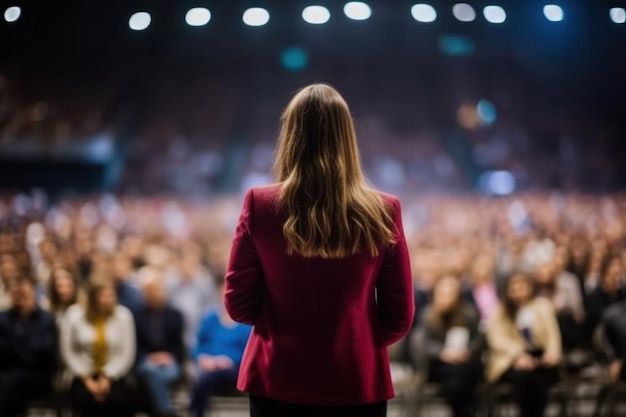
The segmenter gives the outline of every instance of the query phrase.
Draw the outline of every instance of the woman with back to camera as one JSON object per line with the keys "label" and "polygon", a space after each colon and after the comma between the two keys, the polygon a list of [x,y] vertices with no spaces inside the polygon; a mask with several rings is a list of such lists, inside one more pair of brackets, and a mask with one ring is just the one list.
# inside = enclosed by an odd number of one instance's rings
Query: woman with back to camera
{"label": "woman with back to camera", "polygon": [[250,393],[251,416],[386,416],[386,401],[394,396],[386,347],[406,335],[412,325],[414,306],[409,259],[402,223],[400,203],[397,198],[374,190],[368,186],[362,172],[353,123],[347,104],[335,89],[323,84],[316,84],[304,88],[296,94],[284,112],[275,165],[278,184],[251,189],[247,192],[232,247],[226,279],[225,305],[235,321],[255,325],[240,367],[238,388]]}

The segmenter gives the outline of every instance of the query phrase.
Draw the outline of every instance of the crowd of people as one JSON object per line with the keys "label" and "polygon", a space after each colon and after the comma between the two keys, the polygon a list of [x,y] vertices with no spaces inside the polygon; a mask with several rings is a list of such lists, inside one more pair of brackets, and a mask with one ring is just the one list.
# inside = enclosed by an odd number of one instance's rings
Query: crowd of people
{"label": "crowd of people", "polygon": [[[189,410],[193,416],[203,416],[212,395],[233,392],[237,370],[251,328],[232,322],[221,305],[221,287],[233,232],[241,202],[235,195],[207,201],[111,196],[69,197],[51,202],[41,194],[9,196],[0,200],[0,352],[0,416],[16,416],[27,402],[53,388],[67,390],[72,406],[83,416],[131,415],[130,394],[134,388],[146,393],[146,407],[155,415],[171,415],[174,411],[167,392],[178,383],[189,385]],[[410,363],[422,380],[436,383],[457,417],[469,416],[475,404],[472,388],[484,381],[512,385],[523,417],[540,416],[546,406],[548,390],[564,372],[577,378],[597,378],[604,368],[613,380],[625,379],[626,329],[623,286],[626,275],[626,197],[622,195],[591,196],[535,193],[495,199],[473,195],[403,196],[405,227],[411,253],[417,309],[413,331],[393,350],[396,359]]]}

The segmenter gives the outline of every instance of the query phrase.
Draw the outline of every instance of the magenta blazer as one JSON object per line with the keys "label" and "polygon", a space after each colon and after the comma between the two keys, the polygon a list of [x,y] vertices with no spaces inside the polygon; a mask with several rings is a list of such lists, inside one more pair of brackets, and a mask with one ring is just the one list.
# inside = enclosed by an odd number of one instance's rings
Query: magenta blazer
{"label": "magenta blazer", "polygon": [[402,225],[400,201],[395,197],[382,193],[383,200],[392,206],[398,242],[391,248],[382,247],[378,257],[372,257],[368,251],[341,259],[305,258],[297,254],[289,255],[282,229],[286,214],[277,211],[275,204],[280,188],[278,184],[251,189],[247,192],[232,246],[226,280],[225,305],[232,318],[239,322],[254,325],[241,365],[237,386],[239,390],[278,401],[312,405],[352,405],[384,401],[393,398],[394,394],[390,373],[387,347],[407,334],[412,324],[415,309],[408,251]]}

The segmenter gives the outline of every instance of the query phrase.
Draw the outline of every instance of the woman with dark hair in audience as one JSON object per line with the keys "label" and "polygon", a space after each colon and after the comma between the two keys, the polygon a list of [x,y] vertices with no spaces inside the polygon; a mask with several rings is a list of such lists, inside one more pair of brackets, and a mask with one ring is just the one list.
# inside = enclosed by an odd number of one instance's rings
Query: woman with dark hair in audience
{"label": "woman with dark hair in audience", "polygon": [[557,316],[562,343],[563,351],[570,352],[583,346],[585,311],[583,299],[578,282],[574,276],[561,274],[564,270],[559,270],[559,264],[553,260],[543,264],[536,268],[534,275],[536,295],[549,301],[552,305]]}
{"label": "woman with dark hair in audience", "polygon": [[60,326],[69,307],[75,304],[78,300],[78,282],[67,268],[57,268],[52,271],[48,284],[48,303],[47,310],[54,315],[58,326]]}
{"label": "woman with dark hair in audience", "polygon": [[600,276],[600,280],[596,288],[589,294],[587,304],[588,306],[586,328],[586,336],[591,340],[597,327],[601,320],[605,312],[611,305],[616,303],[623,299],[623,290],[622,290],[624,275],[624,266],[621,256],[617,255],[608,255],[604,260],[601,267]]}
{"label": "woman with dark hair in audience", "polygon": [[[250,334],[251,326],[234,322],[222,306],[218,309],[210,311],[201,324],[198,334],[194,357],[199,374],[191,395],[190,412],[191,417],[203,417],[207,409],[209,398],[219,393],[230,393],[235,389],[238,373],[244,350]],[[217,280],[219,294],[223,296],[224,286],[223,278]]]}
{"label": "woman with dark hair in audience", "polygon": [[125,379],[134,364],[136,346],[134,321],[130,311],[117,303],[114,284],[109,280],[98,280],[91,283],[87,291],[85,305],[76,305],[70,308],[63,323],[61,333],[61,351],[65,364],[74,377],[71,389],[71,396],[73,404],[82,417],[128,417],[132,415]]}
{"label": "woman with dark hair in audience", "polygon": [[474,388],[480,379],[481,367],[480,357],[484,349],[484,338],[479,332],[480,315],[473,306],[463,298],[459,280],[452,276],[446,276],[435,282],[432,293],[432,301],[419,318],[417,329],[410,339],[412,359],[418,372],[425,373],[429,381],[441,384],[441,395],[445,397],[452,408],[454,417],[465,417],[470,415]]}
{"label": "woman with dark hair in audience", "polygon": [[547,401],[547,391],[558,379],[557,367],[561,360],[561,338],[554,308],[547,299],[534,297],[533,281],[527,275],[516,273],[510,277],[506,284],[502,302],[487,328],[487,339],[490,351],[487,369],[487,379],[493,383],[501,381],[512,384],[522,417],[534,417],[543,416]]}

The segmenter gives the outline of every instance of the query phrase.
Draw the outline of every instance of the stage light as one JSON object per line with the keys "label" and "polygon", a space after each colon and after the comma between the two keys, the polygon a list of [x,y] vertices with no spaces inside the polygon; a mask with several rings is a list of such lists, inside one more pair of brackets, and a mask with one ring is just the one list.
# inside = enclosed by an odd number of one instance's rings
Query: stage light
{"label": "stage light", "polygon": [[459,3],[454,5],[452,10],[454,15],[456,19],[462,22],[473,22],[476,18],[476,13],[473,7],[466,3]]}
{"label": "stage light", "polygon": [[613,22],[617,24],[622,24],[626,23],[626,9],[617,7],[610,9],[610,17]]}
{"label": "stage light", "polygon": [[258,8],[257,7],[248,9],[244,12],[242,20],[247,25],[256,27],[265,25],[269,22],[270,18],[270,14],[267,10],[263,8]]}
{"label": "stage light", "polygon": [[209,23],[211,19],[211,13],[208,9],[200,7],[196,7],[191,9],[186,13],[185,20],[188,25],[196,27],[203,26]]}
{"label": "stage light", "polygon": [[6,22],[11,23],[16,21],[20,18],[21,14],[21,8],[17,6],[11,6],[6,9],[4,14],[4,18]]}
{"label": "stage light", "polygon": [[328,22],[330,18],[330,11],[326,7],[317,5],[313,5],[305,8],[302,13],[302,17],[307,23],[314,24],[323,24]]}
{"label": "stage light", "polygon": [[483,14],[486,20],[491,23],[498,24],[504,23],[506,20],[506,13],[504,9],[499,6],[492,5],[486,6],[483,10]]}
{"label": "stage light", "polygon": [[129,25],[130,29],[137,31],[145,30],[149,26],[151,22],[151,17],[149,13],[145,12],[137,12],[132,15],[129,20]]}
{"label": "stage light", "polygon": [[436,10],[432,6],[428,4],[415,4],[411,9],[411,13],[414,19],[419,22],[426,23],[432,22],[436,20],[437,16]]}
{"label": "stage light", "polygon": [[355,2],[350,2],[345,4],[344,9],[344,14],[349,18],[353,20],[366,20],[370,18],[372,13],[369,5],[363,2],[359,2],[353,1]]}
{"label": "stage light", "polygon": [[564,13],[562,8],[560,6],[551,4],[552,5],[545,5],[543,9],[544,14],[546,18],[550,21],[554,22],[558,22],[562,21],[564,17]]}

